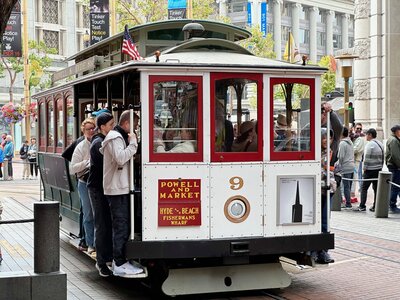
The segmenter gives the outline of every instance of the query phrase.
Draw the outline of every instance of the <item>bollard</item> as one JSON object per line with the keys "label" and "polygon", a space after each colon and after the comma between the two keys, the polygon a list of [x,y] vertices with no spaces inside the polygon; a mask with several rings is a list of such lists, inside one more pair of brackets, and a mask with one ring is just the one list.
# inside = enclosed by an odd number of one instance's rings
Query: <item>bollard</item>
{"label": "bollard", "polygon": [[389,172],[380,171],[379,173],[376,199],[375,208],[375,217],[380,218],[387,218],[388,216],[389,201],[390,193],[390,185],[388,182],[391,178],[392,174]]}
{"label": "bollard", "polygon": [[342,197],[340,189],[341,188],[337,188],[337,189],[332,198],[331,203],[331,211],[341,211],[342,199]]}
{"label": "bollard", "polygon": [[60,271],[60,248],[59,225],[59,202],[55,201],[46,201],[42,202],[35,202],[34,205],[34,273],[47,273]]}
{"label": "bollard", "polygon": [[4,180],[9,180],[8,169],[8,160],[4,160],[3,165],[3,176]]}

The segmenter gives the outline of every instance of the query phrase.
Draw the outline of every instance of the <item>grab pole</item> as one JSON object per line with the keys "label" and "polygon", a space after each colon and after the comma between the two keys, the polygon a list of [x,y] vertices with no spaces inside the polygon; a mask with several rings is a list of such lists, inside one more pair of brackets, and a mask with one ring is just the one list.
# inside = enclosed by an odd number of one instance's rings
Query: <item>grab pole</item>
{"label": "grab pole", "polygon": [[[134,156],[132,156],[130,160],[130,218],[131,226],[130,239],[132,240],[134,239],[135,229],[135,223],[134,219],[135,217],[134,196]],[[134,112],[133,105],[131,104],[129,105],[130,117],[130,134],[131,138],[133,137],[134,133]]]}

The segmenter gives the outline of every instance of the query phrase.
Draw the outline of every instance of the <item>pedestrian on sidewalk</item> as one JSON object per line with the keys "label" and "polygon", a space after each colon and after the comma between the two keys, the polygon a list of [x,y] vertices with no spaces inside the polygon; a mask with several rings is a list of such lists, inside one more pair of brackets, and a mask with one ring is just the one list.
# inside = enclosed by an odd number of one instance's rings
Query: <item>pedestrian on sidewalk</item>
{"label": "pedestrian on sidewalk", "polygon": [[372,207],[370,207],[370,211],[375,211],[376,196],[377,190],[378,180],[369,181],[368,179],[378,179],[379,173],[382,169],[384,161],[384,151],[382,143],[376,139],[377,133],[374,128],[369,128],[366,134],[367,143],[364,150],[363,167],[363,179],[367,180],[362,182],[361,195],[361,201],[359,206],[354,210],[359,211],[366,211],[367,192],[372,182],[374,194],[374,201]]}
{"label": "pedestrian on sidewalk", "polygon": [[[38,173],[37,154],[37,149],[36,138],[31,138],[31,143],[28,149],[28,160],[30,167],[30,171],[31,179],[35,178],[36,180],[37,178]],[[32,176],[36,175],[35,176],[35,177]]]}
{"label": "pedestrian on sidewalk", "polygon": [[[386,148],[385,161],[387,166],[389,170],[392,174],[392,181],[398,185],[400,184],[400,125],[396,125],[391,128],[392,134],[388,139],[386,143]],[[395,213],[400,213],[400,209],[397,206],[397,198],[400,192],[400,188],[399,188],[391,184],[390,207],[390,212]]]}
{"label": "pedestrian on sidewalk", "polygon": [[28,156],[29,144],[27,140],[26,140],[22,145],[19,152],[20,156],[21,161],[22,159],[23,165],[23,170],[22,179],[29,179],[29,165]]}
{"label": "pedestrian on sidewalk", "polygon": [[4,159],[4,153],[3,148],[0,144],[0,178],[1,180],[3,178],[3,174],[2,170]]}
{"label": "pedestrian on sidewalk", "polygon": [[348,135],[349,131],[347,127],[343,127],[342,137],[341,141],[339,145],[338,158],[338,162],[337,162],[340,167],[342,177],[343,185],[344,196],[346,201],[344,208],[352,208],[350,192],[351,192],[352,181],[354,173],[354,153],[353,144],[350,139]]}
{"label": "pedestrian on sidewalk", "polygon": [[359,180],[359,181],[354,181],[354,183],[352,187],[352,193],[351,197],[356,197],[356,196],[355,192],[357,188],[357,184],[356,183],[358,182],[358,192],[359,196],[361,193],[362,181],[359,179],[362,179],[363,170],[362,165],[362,160],[364,152],[364,149],[367,142],[365,138],[365,135],[362,130],[363,130],[362,125],[361,123],[356,123],[355,128],[354,136],[352,141],[353,141],[354,156],[355,168],[355,174],[354,178]]}
{"label": "pedestrian on sidewalk", "polygon": [[14,157],[14,145],[12,141],[12,136],[7,134],[6,141],[4,148],[4,162],[5,168],[3,169],[8,171],[4,175],[4,179],[7,180],[13,180],[13,169],[12,160]]}
{"label": "pedestrian on sidewalk", "polygon": [[104,112],[96,117],[96,122],[98,133],[95,134],[92,139],[90,149],[90,169],[87,184],[90,199],[93,211],[95,231],[96,251],[96,266],[101,277],[108,277],[113,274],[107,265],[108,262],[112,262],[113,257],[112,238],[112,225],[110,208],[106,196],[104,195],[103,182],[103,155],[100,151],[101,145],[105,137],[114,126],[114,120],[112,114],[108,112]]}

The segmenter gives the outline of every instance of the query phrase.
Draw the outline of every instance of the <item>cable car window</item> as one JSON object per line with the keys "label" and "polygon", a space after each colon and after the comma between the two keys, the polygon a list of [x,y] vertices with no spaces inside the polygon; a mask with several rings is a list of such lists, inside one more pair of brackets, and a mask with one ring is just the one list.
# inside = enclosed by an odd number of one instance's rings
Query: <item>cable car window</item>
{"label": "cable car window", "polygon": [[163,76],[151,76],[150,84],[151,106],[151,118],[153,131],[150,143],[151,147],[151,161],[202,161],[202,147],[201,143],[202,139],[201,108],[202,95],[201,78],[199,77],[194,79],[185,77],[181,77],[172,79],[172,76],[167,77]]}
{"label": "cable car window", "polygon": [[64,143],[64,120],[63,103],[63,99],[61,98],[56,101],[57,117],[56,121],[57,139],[57,147],[58,147],[62,148]]}
{"label": "cable car window", "polygon": [[68,95],[66,99],[66,146],[68,146],[73,142],[74,138],[74,129],[73,106],[73,99],[71,95]]}
{"label": "cable car window", "polygon": [[51,100],[47,102],[48,107],[47,108],[48,116],[47,114],[48,126],[47,145],[47,147],[54,147],[54,110],[53,101]]}
{"label": "cable car window", "polygon": [[213,153],[213,161],[253,161],[262,159],[262,147],[258,146],[262,144],[262,132],[259,136],[259,129],[262,129],[262,111],[261,77],[257,74],[231,74],[215,73],[211,76],[212,82],[212,121],[213,127],[212,131],[214,134],[212,141]]}
{"label": "cable car window", "polygon": [[290,159],[295,160],[312,159],[314,156],[314,142],[313,138],[314,118],[314,84],[313,80],[307,79],[287,79],[271,79],[271,88],[272,106],[271,111],[272,115],[271,120],[271,149],[272,147],[271,159],[276,160],[283,160]]}
{"label": "cable car window", "polygon": [[43,102],[42,101],[39,105],[39,125],[40,123],[39,132],[39,146],[42,151],[46,150],[45,149],[46,141],[46,114],[45,103]]}

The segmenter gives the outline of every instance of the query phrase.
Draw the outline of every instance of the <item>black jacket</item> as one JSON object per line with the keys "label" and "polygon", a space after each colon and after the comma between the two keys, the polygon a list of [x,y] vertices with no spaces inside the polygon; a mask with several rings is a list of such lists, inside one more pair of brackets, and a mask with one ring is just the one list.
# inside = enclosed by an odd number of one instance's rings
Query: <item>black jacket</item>
{"label": "black jacket", "polygon": [[83,136],[81,136],[65,149],[63,153],[60,155],[63,157],[70,162],[71,162],[73,154],[74,151],[76,147],[80,142],[84,140],[85,137]]}
{"label": "black jacket", "polygon": [[90,167],[89,176],[87,182],[87,187],[95,189],[103,192],[103,156],[99,150],[105,137],[102,133],[98,133],[92,137],[92,140],[90,148]]}

